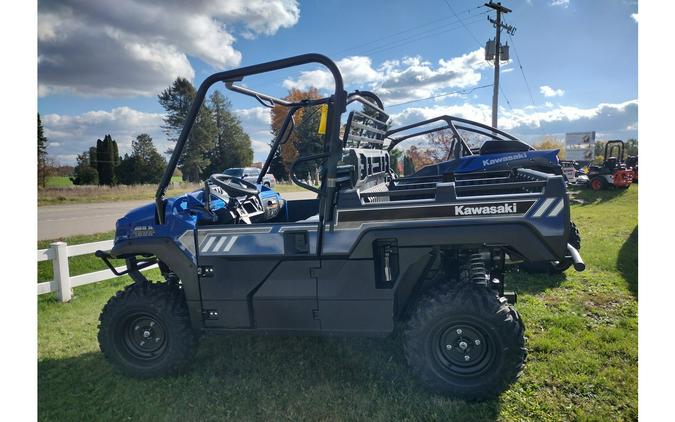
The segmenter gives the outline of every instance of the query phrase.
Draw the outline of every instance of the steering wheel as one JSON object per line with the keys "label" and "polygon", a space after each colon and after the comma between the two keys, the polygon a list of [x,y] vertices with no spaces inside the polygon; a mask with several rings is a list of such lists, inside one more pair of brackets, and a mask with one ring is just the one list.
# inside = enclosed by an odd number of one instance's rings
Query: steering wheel
{"label": "steering wheel", "polygon": [[254,184],[243,179],[236,177],[223,174],[212,174],[208,180],[210,182],[224,190],[227,194],[234,197],[243,196],[256,195],[260,193],[258,187]]}

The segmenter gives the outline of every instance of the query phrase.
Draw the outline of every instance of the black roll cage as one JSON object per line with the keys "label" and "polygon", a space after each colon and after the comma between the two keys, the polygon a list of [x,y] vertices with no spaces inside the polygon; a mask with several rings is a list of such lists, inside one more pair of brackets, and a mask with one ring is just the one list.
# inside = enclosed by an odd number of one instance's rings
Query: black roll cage
{"label": "black roll cage", "polygon": [[[429,134],[449,129],[453,133],[453,137],[458,141],[453,152],[453,157],[458,158],[465,155],[473,155],[473,153],[464,139],[460,134],[459,130],[470,132],[489,137],[498,141],[520,141],[515,137],[507,133],[484,124],[455,116],[443,115],[417,122],[404,126],[391,129],[386,133],[385,138],[391,140],[386,150],[390,151],[399,144],[404,141],[412,138]],[[393,137],[392,135],[428,125],[440,121],[446,124],[397,137]]]}
{"label": "black roll cage", "polygon": [[[218,82],[224,82],[227,89],[254,98],[264,106],[271,107],[278,105],[289,107],[290,110],[276,139],[259,177],[259,182],[268,170],[275,151],[288,131],[294,113],[300,108],[312,105],[328,104],[328,111],[326,133],[328,137],[325,147],[326,151],[322,156],[328,159],[320,190],[310,189],[319,193],[320,199],[319,220],[322,229],[326,218],[330,221],[333,217],[333,208],[336,185],[335,183],[337,164],[341,156],[342,145],[339,139],[339,131],[341,115],[346,110],[347,98],[341,74],[336,64],[325,55],[311,53],[212,74],[200,84],[170,159],[159,184],[155,197],[157,224],[165,224],[164,195],[183,151],[184,147],[209,88]],[[321,64],[331,72],[335,86],[334,94],[324,98],[294,102],[281,99],[235,84],[242,81],[244,77],[313,63]],[[311,157],[300,157],[306,160]],[[303,188],[309,186],[302,184]]]}

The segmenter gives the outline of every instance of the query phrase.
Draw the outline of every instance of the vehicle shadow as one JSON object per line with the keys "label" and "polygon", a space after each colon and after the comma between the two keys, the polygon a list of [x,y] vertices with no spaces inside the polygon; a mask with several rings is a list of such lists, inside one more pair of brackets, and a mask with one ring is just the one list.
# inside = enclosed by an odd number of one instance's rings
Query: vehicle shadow
{"label": "vehicle shadow", "polygon": [[415,380],[405,361],[400,343],[400,329],[391,336],[386,338],[357,338],[262,336],[209,336],[202,338],[197,356],[188,372],[179,376],[140,380],[129,378],[114,371],[101,353],[86,353],[76,357],[61,359],[46,359],[38,362],[39,419],[44,420],[115,420],[119,419],[170,420],[422,420],[438,419],[441,414],[443,420],[498,420],[500,411],[500,401],[468,402],[430,393]]}
{"label": "vehicle shadow", "polygon": [[[513,291],[519,293],[536,294],[548,289],[559,287],[566,278],[566,273],[530,273],[520,270],[514,270],[506,274],[506,290]],[[573,269],[569,269],[566,271],[574,271]]]}
{"label": "vehicle shadow", "polygon": [[612,187],[606,190],[597,191],[587,188],[578,188],[570,192],[573,204],[578,204],[582,206],[595,205],[618,198],[626,193],[631,188],[616,188]]}
{"label": "vehicle shadow", "polygon": [[636,225],[630,235],[626,240],[619,251],[616,266],[619,271],[627,282],[627,286],[632,295],[637,299],[638,297],[638,226]]}

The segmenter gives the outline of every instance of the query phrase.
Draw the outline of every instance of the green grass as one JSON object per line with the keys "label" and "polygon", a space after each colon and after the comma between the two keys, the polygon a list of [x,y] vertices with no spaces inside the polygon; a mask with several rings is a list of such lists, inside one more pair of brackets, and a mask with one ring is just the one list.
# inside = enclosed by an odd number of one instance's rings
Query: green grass
{"label": "green grass", "polygon": [[74,185],[68,176],[48,176],[45,183],[47,188],[54,188],[69,187]]}
{"label": "green grass", "polygon": [[[71,276],[83,274],[104,269],[106,268],[105,264],[93,254],[89,254],[69,258],[69,267]],[[37,248],[42,249],[48,248],[51,243],[57,241],[64,241],[70,245],[94,242],[112,239],[114,236],[114,231],[90,235],[79,235],[58,239],[38,241]],[[53,267],[51,261],[43,261],[37,263],[38,282],[48,281],[53,279]],[[121,260],[119,265],[124,264]]]}
{"label": "green grass", "polygon": [[510,287],[519,291],[518,309],[525,321],[529,353],[523,377],[497,400],[481,403],[471,403],[428,393],[410,374],[399,346],[399,334],[384,339],[297,337],[203,337],[192,370],[183,376],[143,381],[126,378],[114,372],[100,353],[96,341],[97,317],[106,300],[131,280],[124,278],[76,288],[73,302],[59,305],[51,294],[38,298],[38,369],[39,419],[44,420],[292,420],[382,420],[508,420],[637,420],[637,185],[628,190],[584,194],[587,205],[574,205],[572,214],[583,236],[582,251],[588,269],[581,274],[571,270],[561,276],[535,276],[518,273],[510,275]]}

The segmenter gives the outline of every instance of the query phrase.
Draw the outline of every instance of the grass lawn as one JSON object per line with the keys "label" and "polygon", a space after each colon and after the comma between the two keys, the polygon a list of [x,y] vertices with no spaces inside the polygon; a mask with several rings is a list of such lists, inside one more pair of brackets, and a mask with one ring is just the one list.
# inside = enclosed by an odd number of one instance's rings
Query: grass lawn
{"label": "grass lawn", "polygon": [[68,176],[48,176],[45,182],[47,188],[54,188],[69,187],[74,185]]}
{"label": "grass lawn", "polygon": [[[42,188],[38,189],[38,206],[104,202],[131,200],[153,200],[158,185],[152,184],[141,185],[96,186],[85,185],[79,186],[72,185],[68,186]],[[190,183],[183,183],[177,182],[171,184],[167,190],[167,196],[174,196],[199,189],[201,185]]]}
{"label": "grass lawn", "polygon": [[[428,393],[411,376],[399,345],[398,333],[386,339],[298,337],[203,337],[192,370],[183,376],[143,381],[126,378],[114,372],[100,353],[96,339],[98,315],[106,300],[131,280],[125,277],[75,289],[73,302],[59,305],[52,294],[38,297],[38,369],[39,419],[44,420],[292,420],[379,420],[383,421],[418,420],[637,420],[637,185],[626,191],[580,192],[587,205],[573,205],[573,215],[582,235],[582,253],[588,268],[583,274],[570,270],[563,276],[511,274],[509,287],[519,291],[518,309],[525,321],[529,353],[523,377],[497,400],[476,404]],[[81,267],[95,269],[95,262],[83,262]],[[149,274],[156,279],[158,275],[155,269]]]}
{"label": "grass lawn", "polygon": [[[122,185],[112,187],[106,186],[73,186],[68,178],[49,178],[47,187],[38,189],[38,206],[84,203],[107,202],[129,200],[153,200],[158,186],[153,184],[126,186]],[[180,176],[173,176],[172,183],[167,190],[167,196],[175,196],[202,188],[203,184],[188,183],[182,182]],[[291,183],[278,183],[274,189],[280,193],[302,191],[305,189]]]}

